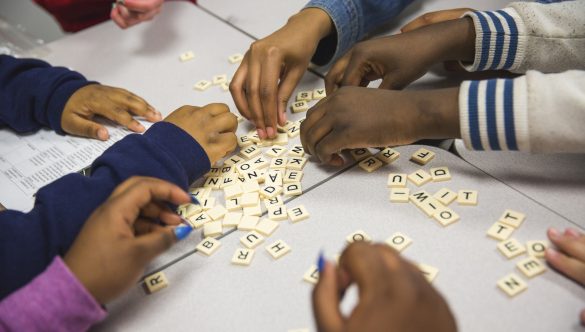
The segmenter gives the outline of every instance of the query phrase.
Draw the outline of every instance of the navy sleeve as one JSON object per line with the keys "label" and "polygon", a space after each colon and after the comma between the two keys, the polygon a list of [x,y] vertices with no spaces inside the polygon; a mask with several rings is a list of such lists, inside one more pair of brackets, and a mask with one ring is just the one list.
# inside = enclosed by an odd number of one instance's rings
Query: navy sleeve
{"label": "navy sleeve", "polygon": [[28,213],[13,211],[0,212],[0,299],[27,283],[44,270],[56,255],[62,256],[66,253],[88,217],[111,193],[117,185],[132,176],[148,176],[170,181],[186,190],[189,184],[206,173],[210,168],[210,162],[204,150],[190,135],[174,125],[166,122],[155,123],[144,135],[131,134],[115,144],[93,163],[91,177],[85,177],[79,174],[69,174],[42,188],[37,194],[34,208]]}
{"label": "navy sleeve", "polygon": [[44,127],[48,127],[59,133],[64,134],[61,125],[61,118],[64,107],[71,95],[81,87],[94,83],[86,80],[81,74],[62,67],[53,67],[46,62],[34,59],[19,59],[6,55],[0,55],[0,127],[8,127],[19,133],[32,132]]}

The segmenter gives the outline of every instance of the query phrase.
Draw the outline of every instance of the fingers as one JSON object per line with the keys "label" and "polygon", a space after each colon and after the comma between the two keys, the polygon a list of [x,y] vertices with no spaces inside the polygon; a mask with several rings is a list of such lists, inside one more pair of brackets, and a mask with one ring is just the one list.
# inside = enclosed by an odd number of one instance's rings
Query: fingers
{"label": "fingers", "polygon": [[110,14],[110,18],[122,29],[126,29],[128,26],[126,22],[120,13],[119,6],[115,6],[111,11]]}
{"label": "fingers", "polygon": [[220,103],[213,103],[205,106],[202,108],[208,111],[214,117],[225,113],[229,113],[229,108],[226,104]]}
{"label": "fingers", "polygon": [[545,257],[548,263],[556,269],[570,278],[576,281],[582,285],[585,285],[585,237],[574,230],[567,230],[564,235],[553,229],[549,229],[547,234],[552,243],[560,249],[560,251],[550,248],[546,250]]}
{"label": "fingers", "polygon": [[351,58],[351,51],[350,51],[336,62],[331,68],[327,74],[325,78],[325,85],[327,96],[334,92],[341,83],[342,79],[343,79],[343,75]]}
{"label": "fingers", "polygon": [[229,113],[224,113],[215,117],[213,121],[210,126],[214,129],[219,133],[233,133],[236,131],[238,124],[236,116],[228,112]]}
{"label": "fingers", "polygon": [[122,89],[104,86],[103,88],[112,89],[117,93],[112,93],[110,98],[114,102],[120,106],[128,109],[132,114],[143,117],[149,121],[154,122],[162,120],[162,117],[160,113],[155,111],[154,107],[153,107],[145,100],[129,91]]}
{"label": "fingers", "polygon": [[290,99],[295,88],[302,77],[305,71],[302,67],[295,67],[285,73],[280,82],[278,89],[278,121],[280,125],[284,125],[286,122],[286,113],[288,102]]}
{"label": "fingers", "polygon": [[143,13],[152,11],[158,9],[162,6],[163,2],[163,0],[125,0],[124,5],[124,6],[133,11],[139,12]]}
{"label": "fingers", "polygon": [[574,229],[568,228],[563,235],[554,228],[550,228],[547,232],[547,234],[552,243],[556,246],[562,251],[568,255],[576,259],[582,261],[585,265],[585,235],[580,234],[579,232]]}
{"label": "fingers", "polygon": [[230,84],[230,92],[237,108],[241,115],[248,120],[251,120],[251,115],[246,95],[245,88],[246,80],[248,72],[248,67],[249,53],[246,53],[245,57],[234,75]]}
{"label": "fingers", "polygon": [[341,80],[341,86],[362,86],[365,80],[366,76],[370,71],[368,68],[368,65],[361,57],[359,52],[354,51],[351,58],[348,62],[345,71]]}
{"label": "fingers", "polygon": [[277,132],[276,128],[277,124],[278,106],[277,100],[278,88],[278,82],[281,70],[280,65],[282,61],[280,56],[274,50],[268,50],[268,57],[262,67],[260,87],[259,88],[260,99],[262,108],[262,114],[266,128],[266,136],[269,138],[274,138]]}
{"label": "fingers", "polygon": [[[345,249],[340,259],[340,268],[346,271],[351,279],[357,283],[360,291],[360,300],[362,296],[367,297],[382,291],[386,288],[393,286],[393,274],[389,273],[388,263],[385,257],[381,255],[379,251],[373,246],[369,244],[361,242],[354,242]],[[389,267],[397,270],[399,263],[399,258],[394,254],[393,264]]]}
{"label": "fingers", "polygon": [[177,241],[172,228],[167,227],[165,228],[156,228],[151,232],[140,236],[135,239],[134,246],[138,257],[142,264],[146,264],[159,255],[167,250]]}
{"label": "fingers", "polygon": [[426,13],[418,17],[411,21],[401,28],[401,32],[405,33],[426,26],[444,21],[456,19],[461,17],[464,13],[469,11],[473,11],[473,9],[467,8],[456,8],[454,9],[444,10]]}
{"label": "fingers", "polygon": [[213,145],[212,149],[216,150],[215,151],[214,155],[218,155],[219,159],[224,157],[228,154],[235,150],[237,146],[237,136],[233,133],[222,133],[217,136],[217,143]]}
{"label": "fingers", "polygon": [[320,122],[327,112],[328,111],[327,104],[330,98],[325,98],[317,103],[317,104],[308,110],[306,116],[305,120],[301,123],[301,132],[300,134],[301,142],[305,151],[314,156],[314,151],[313,147],[309,142],[309,136],[315,127],[321,127]]}
{"label": "fingers", "polygon": [[340,301],[340,295],[339,283],[336,275],[334,266],[330,263],[328,261],[319,276],[319,280],[313,290],[313,309],[318,330],[319,331],[328,332],[341,331],[344,324],[344,319],[339,309]]}
{"label": "fingers", "polygon": [[260,139],[265,139],[267,138],[260,95],[260,85],[261,65],[256,61],[249,64],[249,71],[246,83],[246,96],[250,112],[250,121],[256,126]]}
{"label": "fingers", "polygon": [[140,178],[127,180],[133,183],[126,186],[125,190],[121,192],[114,192],[112,196],[109,200],[113,211],[119,211],[123,215],[125,220],[128,225],[133,225],[136,219],[140,214],[142,209],[148,206],[151,202],[156,201],[168,202],[177,205],[184,204],[190,202],[190,196],[176,185],[165,181],[153,178],[142,177]]}
{"label": "fingers", "polygon": [[72,114],[69,116],[62,118],[62,127],[64,131],[70,134],[75,135],[97,139],[104,141],[109,140],[109,135],[108,131],[104,126],[99,124],[95,122],[84,118],[76,114]]}

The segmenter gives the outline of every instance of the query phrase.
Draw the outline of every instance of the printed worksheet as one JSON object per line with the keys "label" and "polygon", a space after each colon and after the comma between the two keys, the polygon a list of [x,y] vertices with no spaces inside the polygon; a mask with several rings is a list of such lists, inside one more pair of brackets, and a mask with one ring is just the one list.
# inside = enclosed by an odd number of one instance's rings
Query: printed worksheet
{"label": "printed worksheet", "polygon": [[110,146],[131,132],[124,128],[107,126],[110,134],[110,139],[105,142],[91,139],[68,136],[62,136],[45,129],[30,135],[18,135],[7,129],[0,130],[0,203],[8,209],[28,211],[33,207],[35,194],[39,188],[69,173],[81,171],[89,165]]}

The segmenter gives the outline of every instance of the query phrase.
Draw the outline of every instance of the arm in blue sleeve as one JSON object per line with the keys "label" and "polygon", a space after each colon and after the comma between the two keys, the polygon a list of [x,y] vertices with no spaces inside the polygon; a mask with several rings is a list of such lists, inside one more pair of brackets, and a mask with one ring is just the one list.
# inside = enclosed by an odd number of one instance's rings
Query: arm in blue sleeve
{"label": "arm in blue sleeve", "polygon": [[71,95],[81,87],[94,83],[86,80],[81,74],[62,67],[54,67],[43,61],[32,59],[19,59],[6,55],[0,55],[0,127],[7,126],[19,133],[35,131],[43,127],[49,127],[59,133],[64,134],[61,125],[61,118],[64,107]]}
{"label": "arm in blue sleeve", "polygon": [[56,255],[65,255],[89,215],[106,199],[117,185],[132,176],[145,176],[159,178],[173,183],[185,189],[196,179],[204,175],[210,168],[210,162],[204,150],[190,135],[174,125],[166,122],[155,123],[144,135],[131,134],[109,148],[92,164],[92,173],[90,177],[85,177],[79,174],[70,174],[44,187],[38,192],[34,208],[28,213],[13,211],[0,212],[0,299],[27,283],[46,268]]}
{"label": "arm in blue sleeve", "polygon": [[369,33],[386,22],[400,14],[403,9],[415,0],[311,0],[304,8],[319,8],[328,13],[334,23],[335,31],[329,36],[321,40],[313,57],[312,62],[318,65],[325,65],[337,59],[347,52],[353,45],[362,39]]}

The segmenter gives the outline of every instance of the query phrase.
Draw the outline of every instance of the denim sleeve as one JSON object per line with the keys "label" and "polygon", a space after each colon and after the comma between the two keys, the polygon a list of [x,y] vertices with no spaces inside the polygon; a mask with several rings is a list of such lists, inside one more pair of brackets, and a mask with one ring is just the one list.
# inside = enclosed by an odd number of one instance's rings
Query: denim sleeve
{"label": "denim sleeve", "polygon": [[415,0],[311,0],[304,8],[318,8],[323,10],[328,13],[334,23],[335,29],[334,33],[321,40],[313,57],[312,62],[318,65],[325,65],[335,60],[344,54],[357,42],[364,38],[368,33],[400,14],[403,9]]}

